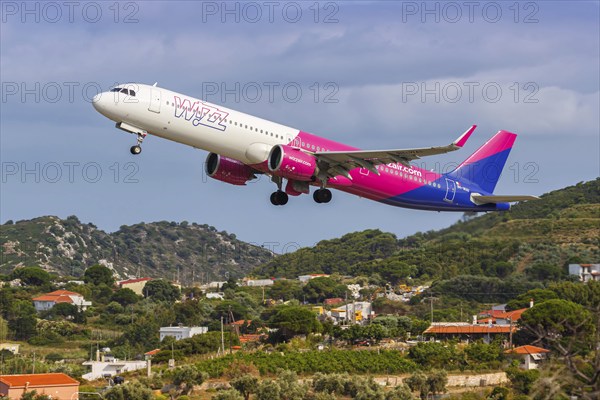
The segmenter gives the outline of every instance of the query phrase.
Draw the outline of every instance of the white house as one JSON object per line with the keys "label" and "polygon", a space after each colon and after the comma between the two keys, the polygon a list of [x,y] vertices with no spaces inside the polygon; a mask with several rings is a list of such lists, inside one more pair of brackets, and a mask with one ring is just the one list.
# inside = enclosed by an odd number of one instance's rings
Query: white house
{"label": "white house", "polygon": [[534,346],[529,345],[525,345],[511,349],[505,351],[506,354],[517,358],[521,360],[519,367],[526,370],[535,369],[539,368],[539,363],[546,359],[546,356],[550,351],[546,349]]}
{"label": "white house", "polygon": [[339,322],[348,319],[354,322],[364,322],[368,320],[373,317],[372,303],[368,302],[354,302],[331,310],[331,316]]}
{"label": "white house", "polygon": [[146,368],[148,362],[144,361],[124,361],[117,359],[112,359],[109,361],[87,361],[82,364],[91,367],[91,372],[82,375],[83,378],[89,381],[118,375],[124,372],[138,370]]}
{"label": "white house", "polygon": [[222,292],[209,292],[207,293],[206,294],[206,298],[209,299],[216,299],[223,300],[224,298],[224,293]]}
{"label": "white house", "polygon": [[271,279],[255,279],[253,280],[247,280],[246,283],[247,286],[256,287],[261,287],[273,285],[274,281]]}
{"label": "white house", "polygon": [[312,274],[308,275],[304,275],[298,276],[298,280],[302,283],[306,283],[310,280],[315,278],[324,277],[328,277],[331,275],[325,274]]}
{"label": "white house", "polygon": [[20,344],[16,343],[10,343],[6,342],[4,343],[0,343],[0,351],[5,350],[7,350],[13,353],[14,354],[19,354],[19,350]]}
{"label": "white house", "polygon": [[86,301],[83,296],[78,293],[65,290],[58,290],[32,299],[36,312],[45,311],[50,309],[59,303],[67,303],[75,305],[81,310],[86,310],[87,307],[92,305],[91,301]]}
{"label": "white house", "polygon": [[580,281],[587,282],[591,280],[600,281],[600,264],[569,264],[569,275],[575,275],[579,276]]}
{"label": "white house", "polygon": [[160,341],[162,341],[165,337],[170,336],[174,337],[176,341],[177,340],[186,339],[199,334],[204,334],[208,332],[208,327],[199,327],[172,326],[168,327],[160,327]]}

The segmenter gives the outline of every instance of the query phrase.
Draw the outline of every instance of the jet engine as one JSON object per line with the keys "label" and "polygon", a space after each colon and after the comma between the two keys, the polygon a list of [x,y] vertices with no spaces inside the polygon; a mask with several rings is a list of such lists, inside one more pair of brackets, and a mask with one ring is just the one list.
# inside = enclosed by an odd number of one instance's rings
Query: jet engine
{"label": "jet engine", "polygon": [[237,160],[225,157],[211,152],[206,159],[205,168],[207,175],[212,178],[235,185],[245,185],[247,181],[256,178],[251,167]]}
{"label": "jet engine", "polygon": [[314,181],[315,177],[318,172],[317,163],[315,157],[300,150],[286,145],[276,145],[271,150],[268,157],[268,167],[274,174],[291,180],[304,181]]}

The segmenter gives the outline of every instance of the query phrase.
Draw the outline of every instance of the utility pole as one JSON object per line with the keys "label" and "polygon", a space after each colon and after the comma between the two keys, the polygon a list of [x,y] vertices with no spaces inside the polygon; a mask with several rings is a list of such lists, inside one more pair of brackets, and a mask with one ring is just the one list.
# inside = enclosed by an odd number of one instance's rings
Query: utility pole
{"label": "utility pole", "polygon": [[33,351],[33,361],[32,370],[32,374],[35,374],[35,351]]}
{"label": "utility pole", "polygon": [[430,296],[430,308],[431,320],[431,324],[433,324],[433,296]]}
{"label": "utility pole", "polygon": [[223,316],[221,316],[221,350],[223,356],[224,354],[224,329],[223,320]]}

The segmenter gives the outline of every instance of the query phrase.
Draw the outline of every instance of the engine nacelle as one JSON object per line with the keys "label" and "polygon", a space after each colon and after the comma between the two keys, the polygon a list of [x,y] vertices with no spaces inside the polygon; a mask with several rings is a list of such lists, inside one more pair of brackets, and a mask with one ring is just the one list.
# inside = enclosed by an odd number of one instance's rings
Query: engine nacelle
{"label": "engine nacelle", "polygon": [[245,185],[247,181],[255,178],[253,171],[250,167],[240,161],[222,156],[211,152],[206,159],[205,168],[207,175],[212,178],[235,185]]}
{"label": "engine nacelle", "polygon": [[315,157],[300,150],[286,145],[276,145],[271,150],[268,157],[268,169],[277,175],[288,179],[302,181],[313,181],[318,171],[317,166],[317,161]]}

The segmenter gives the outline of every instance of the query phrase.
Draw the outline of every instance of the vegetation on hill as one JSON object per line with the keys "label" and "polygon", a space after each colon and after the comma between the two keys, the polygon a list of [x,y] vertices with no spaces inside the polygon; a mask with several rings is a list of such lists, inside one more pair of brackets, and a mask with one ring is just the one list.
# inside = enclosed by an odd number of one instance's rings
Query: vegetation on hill
{"label": "vegetation on hill", "polygon": [[593,181],[582,183],[543,195],[540,200],[517,204],[508,212],[490,213],[460,221],[446,229],[417,234],[398,240],[393,234],[374,230],[351,233],[337,239],[322,241],[312,248],[302,248],[295,252],[277,257],[255,269],[257,275],[290,278],[309,273],[337,273],[343,275],[365,275],[394,283],[410,281],[422,282],[434,279],[449,279],[461,275],[480,275],[502,279],[523,274],[535,280],[543,280],[543,273],[557,267],[559,276],[565,273],[564,267],[567,262],[593,262],[600,259],[600,178]]}
{"label": "vegetation on hill", "polygon": [[64,219],[50,216],[15,222],[9,221],[0,227],[0,248],[2,252],[0,260],[0,273],[10,273],[15,267],[38,265],[49,271],[80,278],[86,268],[99,262],[115,270],[120,277],[136,276],[165,277],[174,278],[179,274],[180,280],[187,282],[214,279],[226,280],[227,276],[241,276],[254,267],[269,260],[273,255],[268,250],[240,241],[233,235],[210,226],[184,222],[167,222],[141,223],[130,226],[122,226],[115,233],[107,233],[90,224],[81,223],[75,215]]}

